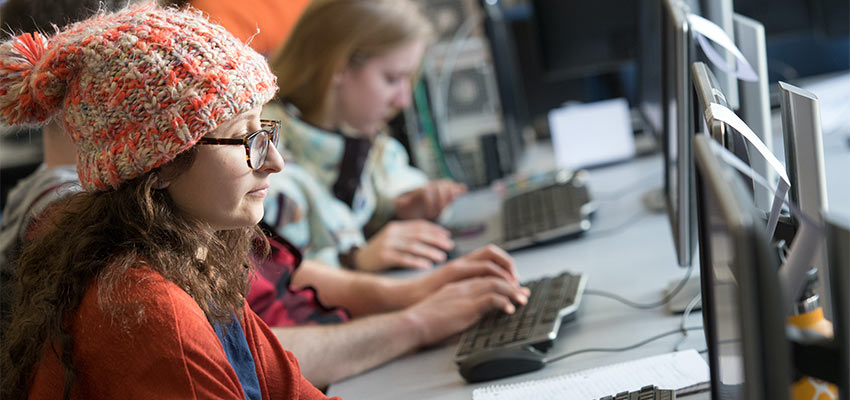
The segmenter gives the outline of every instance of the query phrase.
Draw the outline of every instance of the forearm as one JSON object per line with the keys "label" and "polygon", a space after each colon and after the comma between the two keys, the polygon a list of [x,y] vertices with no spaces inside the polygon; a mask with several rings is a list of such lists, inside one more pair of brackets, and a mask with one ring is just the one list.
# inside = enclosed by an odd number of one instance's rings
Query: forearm
{"label": "forearm", "polygon": [[302,374],[317,387],[323,388],[332,383],[375,367],[418,348],[421,336],[415,324],[407,314],[400,312],[394,312],[353,320],[343,324],[278,328],[271,328],[283,347],[295,355],[300,365]]}
{"label": "forearm", "polygon": [[398,282],[391,278],[383,277],[368,273],[355,272],[326,266],[306,259],[293,277],[292,286],[299,287],[311,286],[316,288],[319,300],[327,306],[345,307],[353,316],[360,316],[390,311],[398,309],[396,289]]}

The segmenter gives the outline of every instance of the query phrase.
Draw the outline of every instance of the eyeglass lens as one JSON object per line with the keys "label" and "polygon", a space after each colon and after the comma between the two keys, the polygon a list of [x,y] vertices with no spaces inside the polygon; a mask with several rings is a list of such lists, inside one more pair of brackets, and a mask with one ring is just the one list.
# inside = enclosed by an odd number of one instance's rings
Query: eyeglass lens
{"label": "eyeglass lens", "polygon": [[251,140],[250,147],[250,159],[252,168],[255,170],[262,168],[268,153],[270,140],[269,139],[270,134],[267,130],[263,129],[256,134]]}

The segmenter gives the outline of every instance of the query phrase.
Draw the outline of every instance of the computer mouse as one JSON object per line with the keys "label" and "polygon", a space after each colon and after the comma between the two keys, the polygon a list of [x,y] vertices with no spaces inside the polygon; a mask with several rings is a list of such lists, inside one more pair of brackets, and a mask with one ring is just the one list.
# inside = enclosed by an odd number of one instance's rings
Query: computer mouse
{"label": "computer mouse", "polygon": [[545,366],[544,354],[529,345],[510,349],[501,349],[494,351],[487,351],[474,354],[462,361],[459,367],[459,373],[469,383],[481,382],[516,375],[541,369]]}

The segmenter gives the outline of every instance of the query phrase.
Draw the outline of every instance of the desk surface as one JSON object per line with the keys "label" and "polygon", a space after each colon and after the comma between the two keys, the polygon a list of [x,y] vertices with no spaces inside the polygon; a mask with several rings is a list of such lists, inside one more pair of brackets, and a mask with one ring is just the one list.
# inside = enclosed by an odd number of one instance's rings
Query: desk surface
{"label": "desk surface", "polygon": [[[565,270],[588,273],[588,289],[614,291],[634,301],[652,302],[661,298],[663,289],[670,281],[684,277],[686,269],[676,266],[669,224],[665,214],[647,212],[640,200],[647,189],[632,190],[622,194],[617,192],[638,182],[647,182],[646,188],[656,188],[661,179],[661,162],[657,156],[592,171],[591,184],[598,206],[593,228],[582,238],[514,252],[522,279],[531,279]],[[452,359],[456,340],[402,358],[373,370],[331,386],[328,393],[346,398],[362,398],[383,399],[410,398],[469,399],[474,388],[494,383],[509,383],[558,375],[591,367],[672,351],[682,335],[673,335],[633,350],[616,353],[585,353],[546,366],[543,370],[488,383],[469,385],[462,380]],[[577,319],[566,324],[549,354],[559,354],[592,347],[620,347],[641,341],[657,334],[677,329],[681,320],[680,316],[667,314],[662,307],[649,310],[636,310],[603,297],[585,296]],[[682,348],[706,349],[702,331],[691,331]],[[692,314],[688,326],[702,326],[700,314]]]}
{"label": "desk surface", "polygon": [[[514,252],[522,279],[531,279],[565,270],[588,273],[588,289],[613,291],[636,302],[652,302],[660,299],[667,283],[685,277],[686,270],[676,265],[671,233],[666,214],[648,212],[641,199],[648,190],[660,188],[662,180],[662,164],[659,154],[591,171],[591,191],[599,206],[591,230],[582,238]],[[543,378],[672,351],[683,336],[672,335],[635,349],[621,352],[599,352],[585,353],[550,364],[540,371],[486,383],[465,384],[452,360],[457,338],[442,345],[419,351],[367,372],[332,385],[327,394],[350,398],[391,399],[406,398],[450,399],[470,399],[473,389],[495,383],[503,384]],[[681,316],[668,314],[663,307],[647,310],[637,310],[606,298],[587,295],[584,300],[577,319],[566,324],[549,354],[557,355],[582,349],[623,347],[680,327]],[[841,134],[823,138],[830,209],[850,216],[850,182],[844,174],[850,169],[850,152]],[[702,331],[691,331],[680,347],[703,351],[706,347]],[[702,326],[701,314],[695,313],[688,318],[687,326]],[[692,399],[709,399],[709,395],[705,392],[686,397]]]}

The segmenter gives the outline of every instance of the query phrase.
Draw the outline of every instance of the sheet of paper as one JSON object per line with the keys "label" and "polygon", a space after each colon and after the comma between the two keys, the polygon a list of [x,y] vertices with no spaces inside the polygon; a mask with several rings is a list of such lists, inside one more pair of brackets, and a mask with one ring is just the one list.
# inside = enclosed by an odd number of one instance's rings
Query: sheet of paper
{"label": "sheet of paper", "polygon": [[647,385],[654,385],[663,389],[680,389],[706,383],[709,379],[708,365],[694,349],[684,351],[671,353],[595,368],[555,377],[506,385],[495,385],[476,389],[473,393],[473,400],[523,400],[528,399],[543,400],[580,399],[593,400],[624,391],[633,391]]}
{"label": "sheet of paper", "polygon": [[556,165],[560,168],[574,169],[633,158],[635,151],[634,140],[627,99],[618,98],[604,101],[562,107],[549,112],[548,118],[555,156]]}

